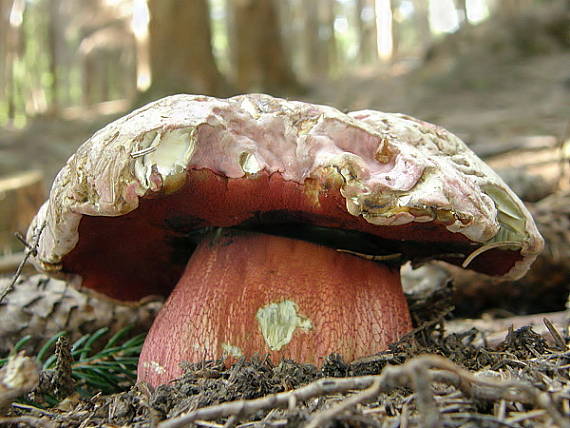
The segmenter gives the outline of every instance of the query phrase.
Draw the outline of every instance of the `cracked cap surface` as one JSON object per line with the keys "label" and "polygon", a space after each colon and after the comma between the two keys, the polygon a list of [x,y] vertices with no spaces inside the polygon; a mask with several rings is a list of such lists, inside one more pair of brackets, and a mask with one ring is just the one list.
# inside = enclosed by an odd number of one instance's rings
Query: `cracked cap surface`
{"label": "cracked cap surface", "polygon": [[[76,272],[64,262],[82,239],[80,224],[87,217],[114,217],[132,215],[143,205],[184,193],[191,195],[200,179],[189,179],[193,172],[207,171],[224,180],[226,191],[235,183],[247,181],[246,192],[259,192],[260,187],[248,187],[250,182],[267,180],[267,193],[261,192],[265,199],[272,195],[276,180],[295,187],[302,195],[293,197],[286,191],[268,206],[266,201],[252,202],[253,194],[246,195],[245,212],[239,213],[239,202],[226,195],[217,203],[227,214],[214,214],[207,225],[224,226],[236,224],[262,212],[292,208],[304,213],[327,217],[324,211],[330,204],[340,210],[335,221],[321,221],[323,225],[346,225],[353,217],[357,225],[348,227],[388,239],[431,240],[465,242],[471,247],[501,255],[510,253],[501,269],[485,269],[486,259],[473,258],[472,269],[514,279],[524,274],[543,247],[543,241],[527,209],[507,185],[458,138],[440,127],[403,115],[367,110],[345,114],[331,107],[274,98],[268,95],[252,94],[225,99],[191,95],[174,95],[147,105],[108,125],[86,141],[68,161],[56,178],[48,200],[39,211],[27,234],[31,243],[39,233],[36,266],[49,273]],[[205,212],[190,212],[204,221]],[[455,264],[465,263],[466,255]]]}

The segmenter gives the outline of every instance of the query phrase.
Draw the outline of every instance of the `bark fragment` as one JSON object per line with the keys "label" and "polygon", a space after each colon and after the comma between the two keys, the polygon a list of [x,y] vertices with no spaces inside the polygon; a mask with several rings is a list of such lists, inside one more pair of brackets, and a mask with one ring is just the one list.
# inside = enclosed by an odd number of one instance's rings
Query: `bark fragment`
{"label": "bark fragment", "polygon": [[[86,290],[79,290],[75,288],[80,282],[76,279],[67,282],[47,277],[44,275],[34,275],[29,277],[21,277],[0,305],[0,353],[8,352],[20,339],[27,335],[32,336],[25,349],[29,352],[36,350],[48,338],[61,331],[67,331],[71,342],[86,334],[103,327],[110,327],[109,336],[130,324],[134,324],[133,334],[148,330],[157,312],[162,305],[162,300],[157,297],[152,297],[137,304],[125,305],[96,295]],[[0,279],[0,289],[4,289],[10,280],[10,277]]]}

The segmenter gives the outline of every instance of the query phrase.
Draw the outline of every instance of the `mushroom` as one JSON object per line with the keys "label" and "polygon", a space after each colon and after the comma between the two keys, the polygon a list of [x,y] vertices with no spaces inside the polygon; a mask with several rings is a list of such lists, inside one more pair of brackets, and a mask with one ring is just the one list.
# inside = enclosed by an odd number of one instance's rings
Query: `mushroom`
{"label": "mushroom", "polygon": [[29,239],[38,242],[36,266],[52,275],[81,275],[83,286],[120,301],[135,301],[152,294],[170,295],[147,336],[139,364],[139,379],[158,386],[181,374],[180,362],[269,354],[272,359],[287,358],[318,364],[333,351],[350,361],[382,350],[413,328],[400,284],[399,267],[404,260],[419,262],[435,258],[507,279],[522,277],[544,245],[526,208],[500,178],[453,135],[443,129],[408,116],[367,110],[344,114],[334,108],[254,94],[224,99],[181,94],[156,101],[106,126],[83,144],[57,175],[49,197],[30,226]]}

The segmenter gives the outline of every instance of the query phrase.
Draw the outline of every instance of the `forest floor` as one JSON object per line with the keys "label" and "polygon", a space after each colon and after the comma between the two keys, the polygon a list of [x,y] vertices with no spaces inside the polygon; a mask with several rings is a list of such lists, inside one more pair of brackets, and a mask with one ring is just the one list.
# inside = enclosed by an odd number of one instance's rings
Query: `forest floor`
{"label": "forest floor", "polygon": [[509,60],[471,61],[453,64],[450,59],[443,59],[408,73],[394,76],[377,75],[373,70],[366,70],[356,75],[319,85],[310,95],[310,101],[334,105],[340,109],[348,110],[373,109],[384,111],[405,113],[442,126],[457,135],[476,150],[478,145],[492,143],[500,145],[515,137],[529,135],[555,135],[561,137],[570,121],[570,52]]}
{"label": "forest floor", "polygon": [[[301,425],[346,427],[369,426],[416,426],[429,427],[482,426],[493,427],[570,426],[570,359],[567,315],[555,326],[543,324],[541,315],[532,320],[544,330],[539,334],[529,328],[515,330],[502,327],[503,340],[489,344],[485,332],[470,328],[473,322],[465,321],[461,333],[449,333],[453,324],[446,320],[453,306],[444,286],[424,298],[410,297],[418,330],[387,351],[359,363],[347,364],[335,357],[329,357],[322,369],[287,361],[275,366],[267,361],[240,362],[228,370],[215,361],[189,367],[188,374],[174,384],[151,391],[142,385],[117,395],[86,398],[72,397],[57,408],[42,410],[27,406],[13,407],[9,414],[12,422],[35,426],[80,426],[124,425],[151,426],[166,418],[171,418],[162,427],[184,426],[191,421],[198,426],[297,426]],[[369,108],[407,113],[443,126],[460,136],[473,148],[507,145],[520,136],[551,135],[562,139],[570,120],[570,52],[530,57],[502,63],[494,60],[465,62],[459,65],[444,59],[411,73],[389,78],[372,69],[317,85],[304,98],[309,101],[333,105],[345,111]],[[7,172],[36,168],[43,170],[49,183],[76,146],[113,117],[108,116],[86,121],[67,121],[39,118],[23,130],[0,130],[0,170]],[[0,425],[11,421],[0,419]]]}
{"label": "forest floor", "polygon": [[[75,389],[70,371],[74,361],[58,350],[56,370],[42,371],[39,384],[25,400],[14,403],[0,420],[0,426],[69,427],[122,426],[167,428],[193,426],[204,427],[414,427],[422,428],[449,427],[570,427],[570,355],[568,334],[546,321],[547,335],[538,334],[530,327],[505,330],[499,344],[486,340],[487,331],[463,324],[459,333],[446,332],[455,322],[445,320],[452,309],[450,288],[446,287],[421,298],[410,297],[410,307],[417,329],[385,351],[348,364],[336,355],[327,356],[320,368],[287,360],[274,364],[266,358],[239,361],[229,368],[221,361],[206,361],[186,366],[186,373],[174,382],[153,389],[144,384],[137,384],[124,392],[113,394],[69,394]],[[57,405],[49,405],[41,398],[46,394],[52,396],[63,391],[66,398]],[[30,378],[23,364],[11,372],[11,378]],[[0,407],[6,403],[2,381],[9,377],[0,370]]]}

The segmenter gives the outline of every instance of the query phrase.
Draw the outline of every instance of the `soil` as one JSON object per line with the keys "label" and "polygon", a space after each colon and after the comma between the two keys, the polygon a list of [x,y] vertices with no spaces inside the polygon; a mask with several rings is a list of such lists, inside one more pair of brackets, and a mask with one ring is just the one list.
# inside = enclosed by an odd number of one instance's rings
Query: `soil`
{"label": "soil", "polygon": [[[285,360],[276,365],[264,358],[241,360],[227,368],[222,361],[206,361],[186,366],[186,373],[176,381],[153,390],[144,384],[135,385],[129,391],[109,396],[96,395],[90,399],[71,395],[56,408],[43,410],[30,407],[15,407],[8,413],[12,421],[29,422],[34,426],[74,427],[79,426],[155,426],[161,420],[164,427],[187,426],[191,420],[198,426],[302,426],[320,421],[316,426],[347,427],[404,426],[418,427],[435,426],[467,426],[512,427],[547,426],[558,419],[556,426],[567,426],[570,384],[568,373],[570,354],[567,350],[570,338],[562,333],[564,343],[536,334],[530,326],[510,331],[496,348],[474,345],[475,339],[483,333],[474,328],[461,333],[445,334],[445,316],[451,308],[441,303],[437,313],[427,310],[436,301],[449,302],[449,289],[411,303],[415,314],[429,313],[436,318],[424,320],[418,328],[387,351],[350,364],[333,354],[326,358],[321,368]],[[367,390],[360,392],[359,381],[370,386],[370,378],[382,385],[370,400],[362,397]],[[420,380],[424,375],[432,378],[433,393],[420,388]],[[294,399],[295,394],[300,395],[312,388],[310,399]],[[397,371],[386,381],[386,373],[394,367]],[[435,416],[438,424],[430,425]],[[432,402],[433,406],[426,406],[424,402]],[[474,387],[480,382],[481,391]],[[440,376],[447,371],[448,377]]]}

